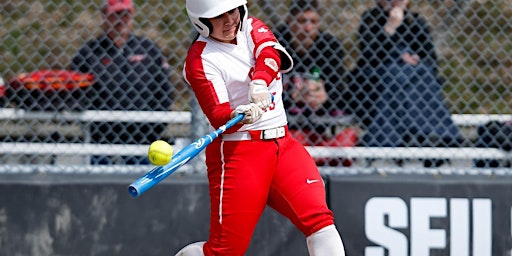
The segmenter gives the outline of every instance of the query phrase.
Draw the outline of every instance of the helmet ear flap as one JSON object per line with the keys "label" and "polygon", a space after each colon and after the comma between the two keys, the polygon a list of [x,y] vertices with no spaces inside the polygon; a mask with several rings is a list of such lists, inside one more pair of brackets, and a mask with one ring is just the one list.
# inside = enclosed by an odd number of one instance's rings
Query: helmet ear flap
{"label": "helmet ear flap", "polygon": [[213,26],[209,20],[210,19],[204,18],[199,18],[199,21],[205,26],[204,33],[205,35],[206,33],[206,37],[210,35],[211,34],[213,30]]}
{"label": "helmet ear flap", "polygon": [[212,25],[210,21],[209,23],[209,20],[205,18],[198,18],[190,16],[189,17],[192,23],[196,30],[197,32],[198,30],[199,34],[207,38],[212,31]]}

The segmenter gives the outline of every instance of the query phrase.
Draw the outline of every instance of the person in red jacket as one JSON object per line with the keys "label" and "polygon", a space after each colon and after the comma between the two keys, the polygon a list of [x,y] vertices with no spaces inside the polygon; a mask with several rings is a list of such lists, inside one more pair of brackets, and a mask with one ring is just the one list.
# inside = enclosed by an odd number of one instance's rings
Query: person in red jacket
{"label": "person in red jacket", "polygon": [[267,25],[255,17],[249,17],[245,0],[186,0],[187,14],[199,34],[190,47],[183,70],[184,78],[191,86],[202,110],[208,119],[213,129],[217,129],[239,113],[246,114],[241,122],[228,130],[206,148],[206,161],[211,201],[210,224],[210,234],[207,242],[196,242],[185,247],[176,254],[181,256],[210,255],[243,256],[249,245],[251,237],[259,219],[267,205],[289,219],[307,238],[307,245],[310,255],[323,256],[334,256],[345,255],[342,240],[334,224],[333,212],[327,207],[324,182],[312,158],[301,144],[289,134],[282,98],[283,87],[281,73],[289,71],[293,66],[292,58],[279,43]]}

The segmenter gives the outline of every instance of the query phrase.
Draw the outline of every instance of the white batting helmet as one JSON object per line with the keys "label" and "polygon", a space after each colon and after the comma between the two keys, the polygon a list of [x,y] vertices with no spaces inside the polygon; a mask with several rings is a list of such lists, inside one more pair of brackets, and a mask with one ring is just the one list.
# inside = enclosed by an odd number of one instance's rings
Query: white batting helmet
{"label": "white batting helmet", "polygon": [[209,36],[213,29],[211,24],[208,20],[209,18],[213,18],[238,7],[240,12],[240,17],[241,21],[240,28],[241,32],[247,19],[247,0],[186,0],[186,8],[188,16],[195,28],[202,36],[207,37]]}

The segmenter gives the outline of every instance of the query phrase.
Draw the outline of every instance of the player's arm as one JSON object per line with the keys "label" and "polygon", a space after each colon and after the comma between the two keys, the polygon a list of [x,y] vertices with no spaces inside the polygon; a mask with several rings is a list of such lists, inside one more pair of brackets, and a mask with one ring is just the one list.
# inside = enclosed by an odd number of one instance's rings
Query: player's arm
{"label": "player's arm", "polygon": [[[189,56],[187,57],[183,71],[183,74],[186,81],[192,88],[200,106],[210,123],[216,129],[224,124],[231,119],[233,111],[231,108],[228,98],[228,93],[226,87],[219,85],[223,83],[222,79],[219,73],[215,71],[215,66],[210,63],[206,63],[196,54],[195,56],[193,52],[195,46],[193,46],[189,52]],[[229,130],[237,130],[243,125],[237,124]],[[218,84],[219,86],[214,86]]]}
{"label": "player's arm", "polygon": [[255,64],[254,69],[249,86],[249,101],[258,104],[262,109],[266,109],[271,104],[270,93],[267,86],[277,77],[280,71],[289,71],[293,65],[291,58],[284,48],[278,42],[273,33],[263,22],[256,18],[252,18],[251,21],[250,37],[254,46],[253,48],[253,52],[255,59]]}
{"label": "player's arm", "polygon": [[[279,71],[285,73],[290,71],[293,67],[293,61],[290,55],[282,45],[278,41],[273,33],[265,23],[260,20],[256,18],[252,18],[252,28],[250,32],[254,45],[253,52],[256,59],[257,60],[261,58],[266,58],[270,57],[275,59],[279,64]],[[258,65],[258,62],[255,64]]]}

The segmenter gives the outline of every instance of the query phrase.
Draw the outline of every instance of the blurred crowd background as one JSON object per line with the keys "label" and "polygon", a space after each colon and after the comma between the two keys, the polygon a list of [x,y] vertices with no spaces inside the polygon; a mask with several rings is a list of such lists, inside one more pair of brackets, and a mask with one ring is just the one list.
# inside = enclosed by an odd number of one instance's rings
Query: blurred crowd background
{"label": "blurred crowd background", "polygon": [[[512,114],[512,7],[512,0],[411,0],[411,10],[422,14],[430,27],[439,64],[438,69],[439,78],[443,81],[442,95],[451,114]],[[8,83],[22,74],[42,70],[67,70],[72,58],[83,44],[101,34],[102,21],[100,10],[104,0],[5,0],[0,3],[0,57],[0,73],[5,82],[5,87],[0,92],[4,109],[22,109],[25,101],[40,101],[29,94],[20,100],[6,94]],[[135,34],[145,36],[155,41],[166,58],[170,68],[170,80],[174,87],[171,111],[198,111],[193,107],[191,91],[182,79],[182,66],[187,50],[195,35],[186,13],[184,0],[134,0]],[[338,74],[340,80],[347,80],[347,75],[355,68],[360,56],[357,34],[363,12],[375,6],[375,0],[353,1],[319,0],[320,24],[321,30],[332,34],[342,42],[345,52],[343,63],[347,72]],[[55,142],[55,135],[58,142],[83,143],[83,137],[62,138],[54,134],[41,135],[29,120],[8,120],[0,120],[1,141]],[[262,19],[274,29],[285,22],[291,1],[263,0],[248,0],[249,13]],[[191,136],[190,127],[169,128],[169,141],[179,136]],[[465,137],[474,142],[477,136],[475,127],[468,131],[463,130]],[[38,121],[38,125],[50,126],[56,123]],[[352,124],[364,131],[364,127],[357,123]],[[57,104],[51,100],[44,104]],[[51,111],[62,111],[58,108]]]}

